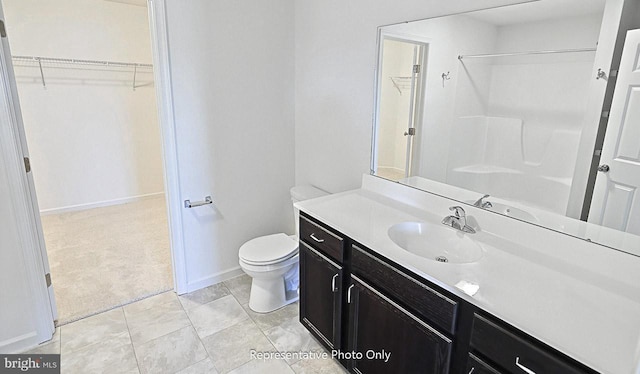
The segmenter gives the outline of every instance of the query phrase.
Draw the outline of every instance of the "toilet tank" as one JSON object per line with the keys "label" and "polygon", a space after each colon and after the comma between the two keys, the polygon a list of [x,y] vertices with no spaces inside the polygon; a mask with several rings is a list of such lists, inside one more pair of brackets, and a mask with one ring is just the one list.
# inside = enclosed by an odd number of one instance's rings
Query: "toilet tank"
{"label": "toilet tank", "polygon": [[[300,186],[295,186],[290,189],[292,203],[311,199],[323,196],[330,194],[329,193],[316,187],[309,185],[304,185]],[[294,206],[294,217],[296,228],[296,237],[300,236],[299,235],[299,210]]]}

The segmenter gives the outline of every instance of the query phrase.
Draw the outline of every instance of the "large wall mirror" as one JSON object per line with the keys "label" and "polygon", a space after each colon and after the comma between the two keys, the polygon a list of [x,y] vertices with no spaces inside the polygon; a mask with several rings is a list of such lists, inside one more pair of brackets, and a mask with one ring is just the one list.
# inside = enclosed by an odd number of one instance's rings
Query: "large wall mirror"
{"label": "large wall mirror", "polygon": [[379,49],[372,161],[372,174],[501,214],[640,256],[640,103],[633,74],[637,69],[638,43],[625,36],[627,29],[635,28],[636,21],[625,15],[631,0],[541,0],[496,8],[381,27],[378,36]]}

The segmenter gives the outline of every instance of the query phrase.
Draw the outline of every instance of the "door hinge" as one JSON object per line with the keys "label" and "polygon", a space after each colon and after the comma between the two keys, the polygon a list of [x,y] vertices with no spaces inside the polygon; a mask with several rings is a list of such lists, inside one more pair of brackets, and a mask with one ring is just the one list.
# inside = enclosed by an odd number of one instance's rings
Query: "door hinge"
{"label": "door hinge", "polygon": [[3,20],[0,20],[0,37],[5,37],[7,36],[6,33],[5,25]]}
{"label": "door hinge", "polygon": [[45,277],[47,288],[51,286],[52,284],[50,273],[46,273],[48,274],[45,274]]}
{"label": "door hinge", "polygon": [[26,173],[29,173],[31,170],[30,159],[28,157],[24,157],[24,162]]}
{"label": "door hinge", "polygon": [[413,127],[407,129],[409,130],[403,134],[406,136],[411,136],[415,135],[415,128]]}
{"label": "door hinge", "polygon": [[414,65],[413,68],[413,73],[420,73],[420,65]]}

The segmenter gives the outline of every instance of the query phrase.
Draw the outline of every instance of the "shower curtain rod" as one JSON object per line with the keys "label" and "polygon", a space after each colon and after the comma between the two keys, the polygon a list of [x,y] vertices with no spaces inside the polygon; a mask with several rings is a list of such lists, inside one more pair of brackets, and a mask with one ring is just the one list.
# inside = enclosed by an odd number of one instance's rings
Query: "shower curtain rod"
{"label": "shower curtain rod", "polygon": [[574,49],[552,50],[537,51],[517,52],[511,53],[489,54],[467,55],[459,55],[458,58],[460,60],[467,58],[485,58],[496,57],[519,56],[531,55],[548,54],[570,53],[579,52],[592,52],[596,51],[596,48],[583,48],[579,49]]}
{"label": "shower curtain rod", "polygon": [[68,64],[99,66],[127,67],[148,68],[152,68],[153,64],[135,63],[122,62],[108,61],[88,60],[78,59],[72,59],[56,58],[36,56],[17,56],[13,55],[12,58],[18,61],[41,62],[46,62]]}

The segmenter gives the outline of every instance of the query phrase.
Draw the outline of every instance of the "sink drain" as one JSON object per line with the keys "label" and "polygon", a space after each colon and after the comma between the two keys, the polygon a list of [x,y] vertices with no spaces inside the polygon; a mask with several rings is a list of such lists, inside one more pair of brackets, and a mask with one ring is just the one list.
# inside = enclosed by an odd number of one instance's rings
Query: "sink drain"
{"label": "sink drain", "polygon": [[448,261],[448,259],[444,256],[439,256],[435,258],[436,261],[441,262],[447,263]]}

